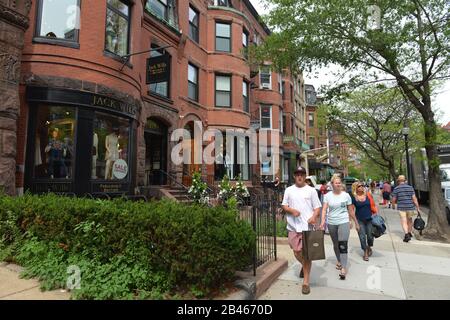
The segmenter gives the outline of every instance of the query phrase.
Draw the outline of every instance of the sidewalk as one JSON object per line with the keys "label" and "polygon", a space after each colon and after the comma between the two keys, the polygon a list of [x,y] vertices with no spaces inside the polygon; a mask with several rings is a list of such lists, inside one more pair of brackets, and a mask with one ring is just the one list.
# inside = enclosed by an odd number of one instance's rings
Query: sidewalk
{"label": "sidewalk", "polygon": [[[363,261],[358,237],[356,231],[352,228],[349,243],[349,265],[347,279],[343,281],[338,279],[338,272],[335,268],[336,261],[330,237],[326,235],[325,239],[327,260],[313,262],[311,281],[311,295],[301,295],[301,281],[298,276],[300,265],[295,259],[288,245],[278,245],[278,255],[289,260],[289,267],[268,290],[259,299],[330,299],[361,300],[370,299],[450,299],[450,244],[446,244],[422,241],[413,239],[408,243],[403,242],[403,233],[397,211],[381,207],[381,215],[385,218],[388,229],[386,234],[374,241],[373,255],[368,262]],[[426,211],[423,215],[426,221]]]}
{"label": "sidewalk", "polygon": [[20,279],[19,276],[21,268],[15,265],[10,265],[6,263],[0,262],[0,300],[65,300],[70,299],[70,294],[61,290],[42,292],[39,287],[40,285],[38,281],[34,279],[30,280]]}

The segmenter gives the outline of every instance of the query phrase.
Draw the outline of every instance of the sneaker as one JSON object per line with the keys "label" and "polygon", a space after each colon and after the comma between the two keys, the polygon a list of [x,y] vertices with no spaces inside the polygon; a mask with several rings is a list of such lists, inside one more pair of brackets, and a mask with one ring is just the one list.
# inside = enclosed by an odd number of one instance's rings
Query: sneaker
{"label": "sneaker", "polygon": [[413,237],[412,233],[408,233],[409,236],[412,240]]}

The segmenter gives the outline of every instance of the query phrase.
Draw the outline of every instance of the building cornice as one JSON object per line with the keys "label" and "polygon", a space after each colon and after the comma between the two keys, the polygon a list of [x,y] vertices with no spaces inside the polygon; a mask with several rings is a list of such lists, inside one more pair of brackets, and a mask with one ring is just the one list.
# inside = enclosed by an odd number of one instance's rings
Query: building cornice
{"label": "building cornice", "polygon": [[28,28],[29,24],[29,20],[27,16],[23,14],[28,14],[31,7],[31,0],[27,0],[24,4],[23,13],[18,12],[16,8],[11,6],[15,6],[15,1],[9,1],[9,6],[7,6],[3,3],[0,3],[0,19],[12,24],[24,30]]}

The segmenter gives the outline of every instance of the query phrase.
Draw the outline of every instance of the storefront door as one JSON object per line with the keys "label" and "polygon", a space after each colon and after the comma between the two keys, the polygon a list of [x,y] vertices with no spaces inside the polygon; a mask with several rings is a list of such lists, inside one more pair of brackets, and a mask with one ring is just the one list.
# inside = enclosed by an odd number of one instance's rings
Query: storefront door
{"label": "storefront door", "polygon": [[148,119],[145,131],[146,153],[146,169],[147,185],[163,185],[167,184],[167,127],[162,123],[153,119]]}

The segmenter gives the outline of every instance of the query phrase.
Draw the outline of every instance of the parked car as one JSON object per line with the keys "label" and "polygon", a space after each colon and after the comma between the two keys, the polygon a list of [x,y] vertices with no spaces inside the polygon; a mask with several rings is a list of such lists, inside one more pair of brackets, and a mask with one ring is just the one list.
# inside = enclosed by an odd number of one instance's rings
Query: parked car
{"label": "parked car", "polygon": [[450,186],[449,188],[445,188],[444,192],[445,196],[446,204],[445,202],[446,208],[446,214],[449,225],[450,223]]}

